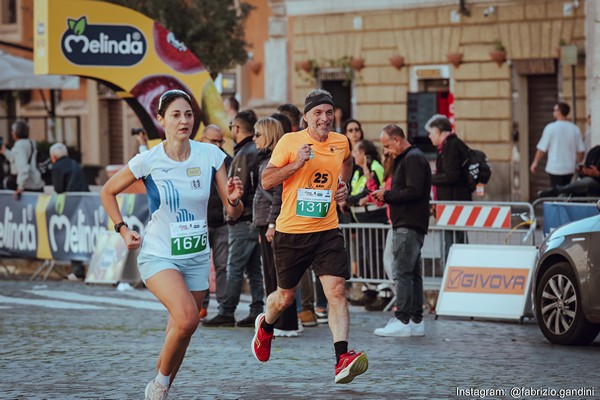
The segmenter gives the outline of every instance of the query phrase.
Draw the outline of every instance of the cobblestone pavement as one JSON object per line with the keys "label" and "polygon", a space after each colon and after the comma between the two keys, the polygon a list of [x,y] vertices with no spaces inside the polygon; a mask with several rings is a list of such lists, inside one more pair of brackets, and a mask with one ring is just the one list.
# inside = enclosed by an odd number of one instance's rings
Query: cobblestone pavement
{"label": "cobblestone pavement", "polygon": [[[369,370],[349,385],[334,385],[334,359],[330,333],[326,326],[307,328],[299,338],[275,339],[271,361],[261,364],[253,358],[250,347],[253,330],[243,328],[199,329],[193,338],[183,365],[170,393],[170,399],[418,399],[481,398],[480,392],[460,392],[456,390],[503,389],[506,395],[489,395],[485,398],[511,398],[508,391],[513,387],[561,389],[592,388],[598,384],[598,361],[600,341],[585,347],[560,347],[549,344],[542,336],[535,322],[514,323],[425,316],[427,336],[422,338],[382,338],[372,335],[373,329],[386,323],[391,314],[351,307],[350,346],[367,352],[370,364]],[[145,386],[154,375],[154,365],[162,342],[167,313],[147,290],[117,291],[113,286],[93,286],[70,282],[33,282],[0,280],[0,399],[142,399]],[[248,311],[248,298],[243,296],[243,303],[238,308],[237,319],[245,317]],[[591,398],[600,395],[600,387],[584,395],[572,395],[565,398]],[[553,395],[521,396],[521,398],[559,398]],[[211,303],[209,317],[216,314],[216,304]]]}

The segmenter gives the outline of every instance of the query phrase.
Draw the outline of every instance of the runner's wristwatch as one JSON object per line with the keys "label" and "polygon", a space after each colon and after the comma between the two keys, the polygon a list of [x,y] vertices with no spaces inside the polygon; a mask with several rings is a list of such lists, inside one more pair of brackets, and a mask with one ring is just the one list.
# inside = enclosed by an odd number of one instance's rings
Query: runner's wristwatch
{"label": "runner's wristwatch", "polygon": [[128,224],[125,222],[123,221],[114,225],[114,230],[118,233],[120,233],[120,229],[124,226],[128,227]]}

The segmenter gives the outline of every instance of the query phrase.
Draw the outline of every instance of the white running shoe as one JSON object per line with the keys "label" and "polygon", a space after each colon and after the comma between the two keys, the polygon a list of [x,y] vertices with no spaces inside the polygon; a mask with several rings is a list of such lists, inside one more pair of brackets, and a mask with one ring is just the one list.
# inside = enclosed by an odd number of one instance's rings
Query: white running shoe
{"label": "white running shoe", "polygon": [[304,332],[304,327],[300,319],[298,319],[298,329],[297,331],[299,334]]}
{"label": "white running shoe", "polygon": [[67,276],[67,280],[71,281],[76,282],[82,281],[83,279],[78,277],[73,273],[69,273]]}
{"label": "white running shoe", "polygon": [[298,331],[294,330],[286,330],[274,329],[274,336],[277,337],[298,337]]}
{"label": "white running shoe", "polygon": [[153,379],[151,382],[149,382],[145,390],[145,400],[166,400],[168,393],[168,388],[162,386]]}
{"label": "white running shoe", "polygon": [[375,329],[374,334],[379,336],[388,337],[411,337],[411,328],[409,324],[405,324],[396,318],[391,318],[385,327]]}
{"label": "white running shoe", "polygon": [[425,336],[425,331],[424,322],[422,321],[419,323],[415,323],[411,320],[409,323],[410,328],[411,336],[421,336],[419,337]]}
{"label": "white running shoe", "polygon": [[326,310],[322,312],[318,311],[315,311],[315,314],[317,318],[317,323],[320,324],[327,324],[328,322],[328,315],[327,310]]}

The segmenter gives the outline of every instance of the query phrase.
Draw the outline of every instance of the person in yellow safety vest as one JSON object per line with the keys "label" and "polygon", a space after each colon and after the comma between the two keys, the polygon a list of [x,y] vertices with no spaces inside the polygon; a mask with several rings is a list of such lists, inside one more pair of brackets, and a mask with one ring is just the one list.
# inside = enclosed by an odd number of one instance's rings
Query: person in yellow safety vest
{"label": "person in yellow safety vest", "polygon": [[[350,207],[354,222],[375,222],[386,223],[385,212],[373,215],[373,211],[380,209],[374,202],[369,202],[368,195],[370,191],[379,189],[383,183],[384,169],[380,162],[380,156],[373,142],[364,139],[357,142],[352,151],[353,158],[357,167],[354,172],[351,182],[351,191],[346,202]],[[377,184],[375,188],[368,188],[367,183],[370,179],[374,179]]]}
{"label": "person in yellow safety vest", "polygon": [[[378,190],[384,185],[384,168],[381,163],[380,155],[373,142],[364,139],[357,141],[352,150],[352,154],[355,165],[353,176],[351,182],[351,191],[346,202],[345,208],[349,207],[353,223],[379,223],[386,224],[388,220],[386,210],[386,205],[378,204],[368,193]],[[378,230],[358,230],[354,239],[356,244],[353,248],[354,252],[352,259],[352,274],[364,278],[375,278],[370,271],[379,271],[383,277],[383,254],[385,238],[385,232]],[[386,297],[392,293],[387,291],[379,298],[377,289],[371,285],[361,285],[362,295],[357,298],[350,298],[352,305],[365,305],[368,311],[382,310],[390,299]],[[372,257],[373,253],[380,256]],[[376,304],[375,308],[370,307]]]}

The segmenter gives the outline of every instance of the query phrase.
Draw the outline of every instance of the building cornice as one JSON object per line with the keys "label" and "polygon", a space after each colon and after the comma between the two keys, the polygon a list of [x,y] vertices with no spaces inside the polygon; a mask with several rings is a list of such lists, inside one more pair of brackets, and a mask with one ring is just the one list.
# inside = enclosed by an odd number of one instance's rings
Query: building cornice
{"label": "building cornice", "polygon": [[[454,6],[458,9],[459,5],[459,0],[285,0],[286,12],[288,16],[298,16],[347,13],[399,9],[431,8],[435,7]],[[480,3],[490,3],[490,0],[469,0],[467,3],[467,8]],[[515,0],[493,0],[496,5],[504,3],[515,3]]]}
{"label": "building cornice", "polygon": [[458,0],[371,0],[367,1],[363,0],[286,0],[286,11],[288,16],[332,14],[383,10],[433,7],[454,5],[458,5]]}

